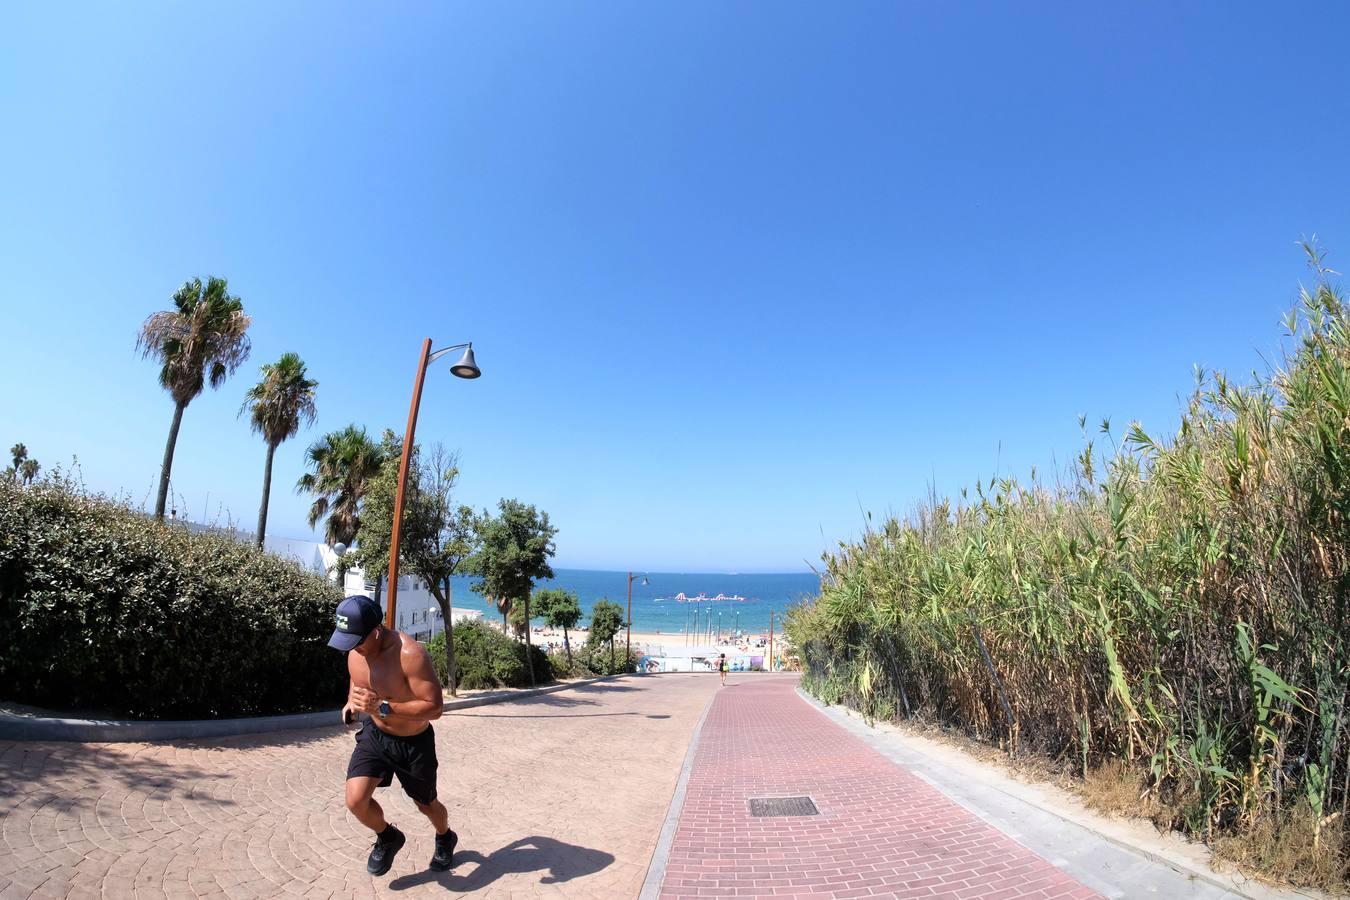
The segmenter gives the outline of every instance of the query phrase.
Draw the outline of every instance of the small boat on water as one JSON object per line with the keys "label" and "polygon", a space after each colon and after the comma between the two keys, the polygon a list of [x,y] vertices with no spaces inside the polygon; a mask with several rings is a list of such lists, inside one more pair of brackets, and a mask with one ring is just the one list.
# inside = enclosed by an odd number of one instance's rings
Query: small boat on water
{"label": "small boat on water", "polygon": [[720,593],[713,597],[709,597],[702,593],[695,597],[688,597],[682,592],[671,598],[656,598],[658,601],[669,600],[676,602],[688,602],[692,603],[709,602],[725,602],[730,601],[741,602],[745,602],[748,598],[738,595],[727,595]]}

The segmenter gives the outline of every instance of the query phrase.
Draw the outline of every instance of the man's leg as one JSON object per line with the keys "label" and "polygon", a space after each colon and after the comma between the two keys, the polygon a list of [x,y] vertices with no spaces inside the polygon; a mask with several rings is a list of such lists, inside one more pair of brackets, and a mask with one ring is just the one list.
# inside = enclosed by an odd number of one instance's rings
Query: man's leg
{"label": "man's leg", "polygon": [[381,807],[373,797],[376,788],[380,785],[381,779],[377,777],[353,777],[346,780],[345,793],[346,807],[364,825],[378,834],[384,830],[387,824]]}
{"label": "man's leg", "polygon": [[429,803],[422,803],[414,801],[417,807],[430,821],[438,834],[443,834],[449,829],[448,816],[448,811],[438,799],[434,799]]}

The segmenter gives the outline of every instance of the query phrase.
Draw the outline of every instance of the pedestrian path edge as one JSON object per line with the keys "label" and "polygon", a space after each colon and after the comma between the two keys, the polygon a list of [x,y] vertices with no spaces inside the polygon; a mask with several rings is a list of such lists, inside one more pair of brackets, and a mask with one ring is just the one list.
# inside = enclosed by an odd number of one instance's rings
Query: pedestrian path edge
{"label": "pedestrian path edge", "polygon": [[912,772],[957,803],[1107,897],[1137,896],[1120,888],[1120,875],[1128,869],[1155,882],[1149,894],[1173,897],[1228,897],[1252,900],[1296,900],[1326,897],[1320,892],[1287,888],[1272,888],[1238,874],[1219,873],[1185,856],[1139,845],[1094,823],[1088,816],[1080,817],[1038,801],[1033,788],[990,770],[977,775],[959,772],[904,740],[904,734],[869,726],[849,710],[827,706],[798,686],[797,694],[825,717],[856,736],[886,758]]}
{"label": "pedestrian path edge", "polygon": [[[163,721],[87,719],[0,714],[0,740],[117,743],[134,743],[163,740],[212,738],[337,726],[340,721],[341,709],[300,714],[208,720],[177,720]],[[522,699],[630,676],[630,672],[527,689],[497,691],[477,696],[447,700],[442,707],[445,712]]]}
{"label": "pedestrian path edge", "polygon": [[719,694],[715,692],[709,696],[698,722],[691,735],[685,758],[673,792],[669,808],[639,896],[639,900],[657,900],[665,874],[683,806],[697,750],[700,735],[713,704]]}

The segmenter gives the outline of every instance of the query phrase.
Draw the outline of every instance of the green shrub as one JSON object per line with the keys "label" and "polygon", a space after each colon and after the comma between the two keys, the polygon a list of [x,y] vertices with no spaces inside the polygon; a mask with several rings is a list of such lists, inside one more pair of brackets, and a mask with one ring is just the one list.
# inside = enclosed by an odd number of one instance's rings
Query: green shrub
{"label": "green shrub", "polygon": [[[502,687],[529,687],[531,682],[526,662],[526,648],[524,643],[506,636],[481,621],[458,622],[454,627],[455,643],[455,663],[458,688],[471,689]],[[443,632],[435,635],[427,644],[441,685],[448,684],[445,656],[445,636]],[[532,647],[536,683],[546,683],[553,680],[553,670],[546,653],[537,647]]]}
{"label": "green shrub", "polygon": [[571,663],[564,649],[560,648],[548,653],[548,659],[555,679],[589,678],[595,675],[581,660],[578,648],[574,648]]}
{"label": "green shrub", "polygon": [[609,642],[588,642],[574,652],[576,663],[593,675],[608,675],[622,673],[632,673],[636,671],[638,655],[634,652],[625,650],[624,646],[616,644],[612,651]]}
{"label": "green shrub", "polygon": [[0,482],[0,611],[7,626],[0,630],[0,674],[7,699],[48,707],[152,718],[202,718],[287,713],[341,705],[346,686],[344,656],[326,646],[340,593],[337,587],[289,562],[223,535],[192,533],[181,525],[156,522],[122,504],[86,494],[58,478],[25,487]]}

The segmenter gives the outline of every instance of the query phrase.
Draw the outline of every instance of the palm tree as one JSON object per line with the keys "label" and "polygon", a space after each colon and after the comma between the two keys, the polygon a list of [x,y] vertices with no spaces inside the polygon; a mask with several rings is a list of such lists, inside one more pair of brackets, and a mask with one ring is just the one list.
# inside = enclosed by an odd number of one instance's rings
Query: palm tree
{"label": "palm tree", "polygon": [[24,464],[28,456],[28,452],[26,447],[22,442],[14,444],[10,450],[13,462],[11,467],[5,469],[4,476],[13,483],[17,483],[21,477]]}
{"label": "palm tree", "polygon": [[308,524],[312,528],[326,516],[325,539],[331,545],[339,542],[352,546],[360,528],[360,507],[368,485],[381,469],[384,457],[379,445],[368,436],[365,430],[353,424],[340,431],[329,433],[310,446],[307,454],[310,470],[297,481],[297,492],[316,495],[308,516]]}
{"label": "palm tree", "polygon": [[25,459],[19,468],[19,473],[25,485],[29,485],[36,477],[41,467],[38,461],[34,459]]}
{"label": "palm tree", "polygon": [[153,357],[161,364],[159,383],[172,395],[175,411],[165,450],[155,510],[156,518],[163,519],[168,493],[174,450],[184,409],[208,384],[217,389],[247,358],[251,346],[246,332],[252,320],[244,312],[240,299],[229,295],[225,278],[210,277],[205,285],[197,277],[185,283],[172,297],[174,309],[153,313],[143,325],[136,344],[144,359]]}
{"label": "palm tree", "polygon": [[274,453],[280,443],[296,435],[302,422],[312,424],[316,416],[315,391],[319,382],[307,378],[305,365],[297,354],[289,352],[282,355],[276,363],[261,366],[262,380],[247,392],[241,411],[249,410],[253,431],[262,435],[267,445],[263,490],[257,530],[257,545],[260,550],[264,545]]}

